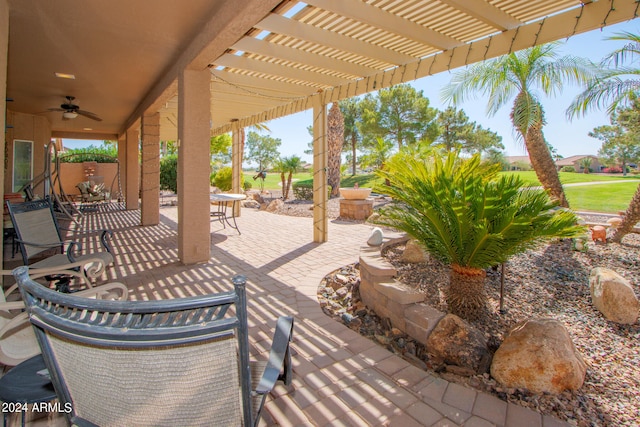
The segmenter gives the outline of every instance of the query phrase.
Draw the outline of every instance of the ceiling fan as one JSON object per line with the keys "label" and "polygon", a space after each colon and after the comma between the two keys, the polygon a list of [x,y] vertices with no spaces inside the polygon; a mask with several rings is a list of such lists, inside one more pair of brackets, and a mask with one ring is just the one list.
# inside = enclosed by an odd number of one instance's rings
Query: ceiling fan
{"label": "ceiling fan", "polygon": [[94,113],[80,109],[78,105],[74,104],[75,96],[66,96],[66,103],[61,104],[59,108],[49,108],[48,111],[63,111],[63,120],[68,120],[76,118],[79,114],[90,119],[98,121],[102,121],[103,120]]}

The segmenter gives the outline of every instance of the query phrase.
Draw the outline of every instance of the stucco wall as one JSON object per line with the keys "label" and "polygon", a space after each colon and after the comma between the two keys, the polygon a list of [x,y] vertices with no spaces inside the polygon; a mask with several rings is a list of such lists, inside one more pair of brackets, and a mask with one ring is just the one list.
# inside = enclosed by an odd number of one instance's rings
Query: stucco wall
{"label": "stucco wall", "polygon": [[[60,163],[60,170],[58,175],[64,192],[69,195],[77,195],[80,191],[75,187],[80,182],[88,180],[85,174],[83,163]],[[110,191],[113,197],[117,197],[118,189],[118,178],[117,180],[118,167],[118,163],[98,163],[94,175],[97,178],[91,178],[94,180],[102,179],[107,190]],[[60,192],[56,186],[55,192]]]}

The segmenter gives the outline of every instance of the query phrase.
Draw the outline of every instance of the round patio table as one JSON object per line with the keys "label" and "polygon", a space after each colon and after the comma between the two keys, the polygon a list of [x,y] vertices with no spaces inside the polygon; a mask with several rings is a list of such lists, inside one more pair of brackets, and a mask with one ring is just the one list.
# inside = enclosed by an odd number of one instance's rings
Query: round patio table
{"label": "round patio table", "polygon": [[[241,234],[236,222],[235,214],[236,203],[237,203],[247,198],[245,194],[224,193],[218,194],[210,194],[210,200],[212,205],[216,205],[217,209],[209,214],[218,219],[226,229],[225,223],[237,231]],[[229,203],[231,203],[231,216],[228,215],[228,211]],[[230,219],[234,222],[231,225]]]}

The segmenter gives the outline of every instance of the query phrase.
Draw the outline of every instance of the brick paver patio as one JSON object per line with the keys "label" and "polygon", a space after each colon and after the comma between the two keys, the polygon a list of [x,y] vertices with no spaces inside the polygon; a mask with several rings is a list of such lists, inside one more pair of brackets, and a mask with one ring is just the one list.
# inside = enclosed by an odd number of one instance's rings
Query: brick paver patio
{"label": "brick paver patio", "polygon": [[[231,289],[230,278],[237,273],[247,275],[249,304],[251,345],[255,354],[267,352],[276,318],[280,315],[294,315],[295,321],[293,348],[294,380],[290,387],[279,385],[266,403],[261,426],[457,426],[559,426],[567,424],[489,395],[446,381],[416,367],[325,315],[319,307],[316,296],[318,284],[325,275],[340,267],[357,261],[360,247],[367,239],[372,226],[331,220],[329,227],[329,241],[321,244],[313,242],[312,219],[283,216],[244,208],[238,222],[242,235],[215,220],[211,221],[211,258],[208,263],[186,266],[180,264],[177,255],[177,207],[162,206],[160,225],[151,227],[139,227],[139,211],[111,211],[84,215],[86,228],[110,228],[115,231],[114,242],[116,267],[108,270],[105,280],[123,282],[130,288],[133,299],[173,298]],[[57,420],[34,421],[31,425],[53,425]]]}

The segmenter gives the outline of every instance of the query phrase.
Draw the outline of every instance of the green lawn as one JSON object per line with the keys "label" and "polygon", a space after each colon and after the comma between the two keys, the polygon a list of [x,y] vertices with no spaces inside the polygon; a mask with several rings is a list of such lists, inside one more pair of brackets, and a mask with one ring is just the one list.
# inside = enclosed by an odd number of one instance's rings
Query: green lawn
{"label": "green lawn", "polygon": [[573,210],[582,210],[611,213],[615,213],[626,210],[634,194],[638,187],[639,183],[635,182],[630,182],[626,183],[604,184],[595,184],[586,186],[566,187],[564,190],[570,206]]}
{"label": "green lawn", "polygon": [[[599,212],[616,213],[626,209],[639,184],[635,182],[618,182],[610,184],[596,184],[585,186],[565,186],[565,192],[572,209]],[[626,179],[621,176],[607,176],[588,174],[561,172],[560,179],[563,184],[600,181],[618,181]],[[357,182],[360,187],[373,187],[382,181],[373,174],[360,175],[343,177],[341,181],[341,187],[352,187]],[[268,190],[277,190],[281,189],[280,180],[280,173],[267,173],[264,188]],[[540,185],[533,171],[502,172],[506,174],[518,174],[528,185]],[[312,173],[298,173],[293,176],[293,180],[313,180]],[[252,183],[253,189],[259,189],[259,180],[252,180],[252,172],[246,170],[245,177]],[[626,178],[638,179],[638,176],[630,175]]]}
{"label": "green lawn", "polygon": [[[559,172],[560,181],[564,184],[600,181],[610,181],[630,178],[631,179],[635,178],[636,179],[640,178],[639,176],[629,175],[624,178],[621,174],[617,176],[605,175],[600,175],[566,172]],[[528,185],[539,186],[540,184],[534,171],[515,171],[511,172],[500,172],[503,174],[517,175]]]}
{"label": "green lawn", "polygon": [[[280,173],[268,172],[266,178],[264,182],[264,190],[281,190],[281,182]],[[256,172],[254,171],[244,171],[245,176],[245,180],[251,183],[253,189],[260,189],[260,179],[253,180],[252,178]],[[312,173],[298,173],[293,175],[293,180],[301,180],[312,179]]]}

